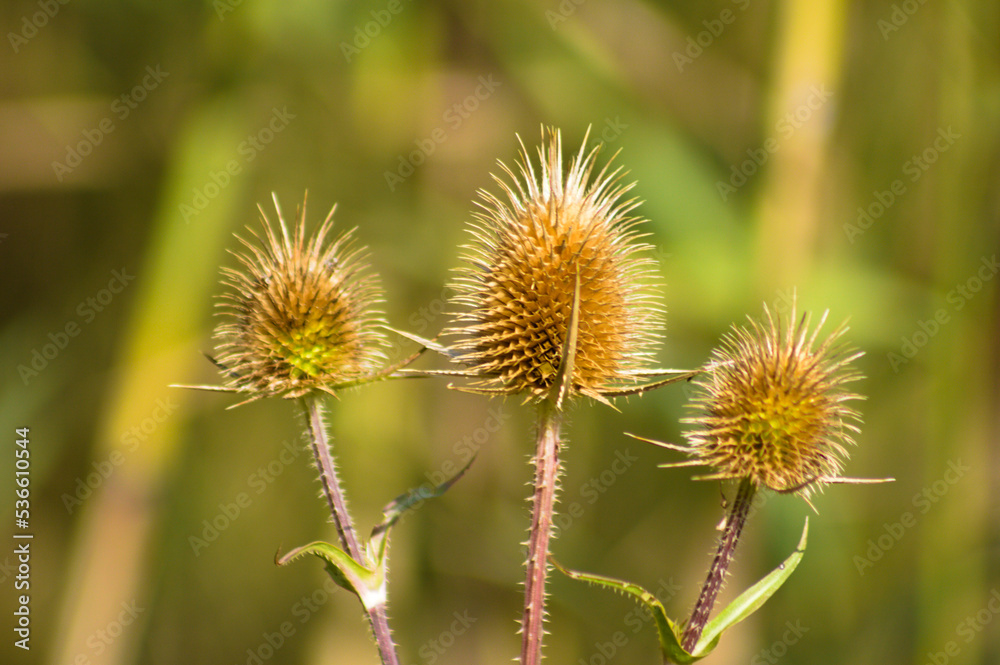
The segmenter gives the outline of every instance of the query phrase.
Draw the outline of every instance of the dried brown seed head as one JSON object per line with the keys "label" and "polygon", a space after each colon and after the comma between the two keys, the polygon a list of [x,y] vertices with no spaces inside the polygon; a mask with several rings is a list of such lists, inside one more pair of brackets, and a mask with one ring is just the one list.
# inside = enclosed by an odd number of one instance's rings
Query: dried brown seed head
{"label": "dried brown seed head", "polygon": [[540,164],[537,171],[523,145],[517,173],[501,163],[500,168],[510,181],[494,176],[505,195],[505,201],[485,191],[479,191],[481,211],[469,230],[474,238],[464,258],[470,264],[454,282],[455,301],[466,308],[449,332],[460,335],[457,360],[471,367],[483,392],[524,395],[533,400],[549,396],[560,367],[578,279],[580,288],[578,334],[571,382],[572,392],[599,398],[603,391],[634,380],[630,372],[641,368],[650,360],[662,322],[661,307],[650,289],[655,263],[642,255],[650,246],[640,243],[635,228],[642,220],[628,215],[639,202],[621,197],[634,186],[620,184],[621,170],[605,167],[592,179],[597,148],[586,151],[586,139],[564,174],[559,131],[549,130],[538,152]]}

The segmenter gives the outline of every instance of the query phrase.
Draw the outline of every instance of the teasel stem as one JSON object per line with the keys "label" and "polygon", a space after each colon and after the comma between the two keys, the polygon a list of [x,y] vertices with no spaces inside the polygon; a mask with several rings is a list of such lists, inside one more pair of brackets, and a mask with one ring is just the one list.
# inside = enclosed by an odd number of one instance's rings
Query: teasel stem
{"label": "teasel stem", "polygon": [[545,589],[548,570],[548,552],[552,529],[554,508],[561,469],[559,455],[562,411],[553,399],[547,399],[539,405],[536,454],[533,460],[535,469],[534,492],[532,506],[532,521],[529,535],[524,610],[522,621],[522,648],[520,661],[522,665],[538,665],[541,661],[541,652],[544,635],[544,629],[546,593]]}
{"label": "teasel stem", "polygon": [[[312,395],[302,398],[301,402],[308,430],[309,442],[320,476],[323,493],[327,500],[336,529],[342,546],[355,561],[364,564],[361,550],[353,523],[349,514],[337,471],[323,417],[323,409],[320,395]],[[387,617],[386,603],[381,603],[366,611],[380,654],[382,665],[400,665]]]}
{"label": "teasel stem", "polygon": [[712,610],[725,579],[726,575],[756,492],[756,486],[749,478],[744,478],[740,484],[730,512],[727,518],[716,554],[682,639],[682,646],[688,653],[693,653]]}

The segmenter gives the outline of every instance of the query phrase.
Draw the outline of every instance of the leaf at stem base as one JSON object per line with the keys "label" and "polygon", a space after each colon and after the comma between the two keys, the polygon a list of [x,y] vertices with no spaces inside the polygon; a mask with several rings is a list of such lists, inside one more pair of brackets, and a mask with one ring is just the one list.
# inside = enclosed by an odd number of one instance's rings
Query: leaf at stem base
{"label": "leaf at stem base", "polygon": [[558,570],[569,577],[607,588],[631,597],[645,606],[654,619],[657,628],[662,655],[666,664],[685,665],[698,661],[711,653],[716,647],[723,633],[730,628],[745,619],[762,606],[792,574],[804,555],[808,531],[807,517],[797,548],[778,567],[740,595],[707,624],[693,652],[687,652],[681,645],[684,625],[673,621],[666,614],[662,603],[650,592],[638,585],[622,580],[565,569],[554,560],[549,559]]}
{"label": "leaf at stem base", "polygon": [[367,611],[386,603],[386,576],[388,543],[391,530],[406,511],[416,508],[428,499],[439,497],[461,478],[475,460],[474,456],[457,474],[432,488],[420,487],[412,489],[390,502],[383,510],[383,521],[373,529],[371,536],[365,544],[361,562],[357,561],[341,548],[326,542],[318,541],[296,548],[281,556],[276,556],[275,563],[282,566],[306,554],[312,554],[323,560],[327,572],[338,585],[358,596]]}

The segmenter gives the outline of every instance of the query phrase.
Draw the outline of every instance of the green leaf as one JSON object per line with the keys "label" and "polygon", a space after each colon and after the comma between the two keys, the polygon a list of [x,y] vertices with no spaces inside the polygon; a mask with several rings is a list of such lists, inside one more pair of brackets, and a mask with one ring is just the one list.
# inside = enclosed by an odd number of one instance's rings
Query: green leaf
{"label": "green leaf", "polygon": [[282,566],[306,554],[312,554],[323,560],[327,571],[337,584],[358,596],[367,611],[386,602],[386,596],[384,560],[380,565],[370,568],[363,566],[343,550],[327,542],[317,541],[294,549],[274,560],[277,565]]}
{"label": "green leaf", "polygon": [[791,575],[802,559],[807,544],[808,526],[807,516],[800,540],[796,549],[782,564],[734,600],[713,619],[707,623],[700,639],[693,652],[700,657],[709,654],[715,647],[723,632],[749,616],[763,605]]}
{"label": "green leaf", "polygon": [[654,595],[639,585],[621,580],[567,569],[561,566],[557,561],[550,557],[550,561],[554,567],[568,577],[611,589],[631,597],[644,605],[653,617],[657,628],[662,653],[666,661],[684,665],[694,662],[699,659],[686,652],[681,645],[682,632],[679,626],[668,617],[662,604]]}
{"label": "green leaf", "polygon": [[665,662],[680,665],[687,665],[695,662],[710,654],[717,646],[723,632],[746,618],[762,606],[790,576],[803,557],[807,541],[808,527],[807,517],[801,538],[795,551],[778,567],[738,597],[707,624],[693,652],[689,653],[681,645],[683,631],[680,625],[668,618],[662,604],[654,595],[638,585],[617,579],[565,569],[550,557],[550,562],[561,572],[569,577],[614,590],[631,597],[644,605],[651,613],[656,623],[662,654]]}
{"label": "green leaf", "polygon": [[327,572],[338,585],[358,596],[365,608],[369,610],[386,602],[386,575],[389,532],[405,512],[418,506],[425,500],[441,496],[465,474],[475,460],[474,457],[451,478],[432,488],[422,486],[412,489],[396,498],[383,509],[384,520],[373,529],[370,539],[364,545],[363,562],[357,561],[342,549],[329,543],[318,541],[294,549],[274,560],[277,565],[282,566],[306,554],[312,554],[323,560]]}
{"label": "green leaf", "polygon": [[412,489],[397,497],[383,508],[383,522],[374,527],[369,542],[369,550],[375,553],[375,560],[382,560],[385,556],[385,551],[387,547],[389,531],[407,511],[418,507],[426,500],[439,497],[449,489],[464,475],[474,462],[477,457],[477,453],[455,475],[432,488],[422,486]]}

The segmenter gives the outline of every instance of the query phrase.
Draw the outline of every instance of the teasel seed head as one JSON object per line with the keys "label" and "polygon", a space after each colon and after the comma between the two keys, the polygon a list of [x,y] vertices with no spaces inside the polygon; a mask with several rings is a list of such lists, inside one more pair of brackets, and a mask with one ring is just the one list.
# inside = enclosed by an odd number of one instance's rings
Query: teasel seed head
{"label": "teasel seed head", "polygon": [[474,239],[463,258],[469,264],[454,282],[455,302],[465,308],[449,332],[460,336],[454,359],[468,366],[475,380],[469,390],[491,394],[524,394],[527,400],[543,400],[559,388],[559,372],[576,306],[576,342],[570,362],[569,394],[583,394],[606,402],[604,395],[624,384],[634,383],[636,372],[650,362],[662,323],[662,311],[652,287],[655,262],[643,254],[651,247],[641,242],[636,228],[643,220],[629,215],[639,202],[622,198],[635,184],[621,184],[622,170],[606,165],[594,176],[598,147],[586,150],[587,137],[564,173],[559,130],[548,129],[538,150],[539,166],[534,166],[523,143],[516,171],[499,163],[505,177],[493,176],[503,193],[502,199],[481,189],[478,204],[481,209],[469,229]]}
{"label": "teasel seed head", "polygon": [[298,398],[320,390],[334,395],[336,389],[360,383],[372,375],[385,358],[383,349],[387,344],[381,325],[385,324],[377,308],[382,299],[377,277],[368,270],[365,248],[356,245],[352,229],[330,240],[335,207],[312,235],[306,237],[306,202],[294,227],[290,232],[276,198],[277,230],[261,210],[262,234],[250,229],[253,239],[240,238],[246,252],[233,252],[241,265],[241,269],[224,269],[224,283],[229,289],[220,302],[225,320],[214,333],[219,340],[217,364],[227,373],[227,389],[249,395],[248,401],[271,396]]}
{"label": "teasel seed head", "polygon": [[846,322],[817,344],[818,335],[829,313],[824,313],[817,327],[810,333],[810,317],[807,313],[797,323],[794,305],[787,326],[765,306],[762,321],[750,320],[749,327],[733,327],[715,351],[705,373],[695,381],[700,391],[690,405],[698,414],[682,421],[697,426],[685,434],[693,461],[674,466],[703,464],[713,468],[715,473],[702,479],[750,479],[756,486],[783,492],[796,492],[808,500],[811,492],[828,482],[869,482],[838,477],[861,421],[859,413],[849,403],[864,398],[846,389],[845,385],[863,377],[850,363],[864,354],[843,342]]}

